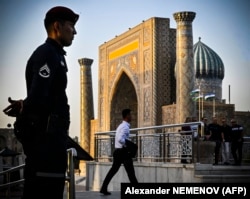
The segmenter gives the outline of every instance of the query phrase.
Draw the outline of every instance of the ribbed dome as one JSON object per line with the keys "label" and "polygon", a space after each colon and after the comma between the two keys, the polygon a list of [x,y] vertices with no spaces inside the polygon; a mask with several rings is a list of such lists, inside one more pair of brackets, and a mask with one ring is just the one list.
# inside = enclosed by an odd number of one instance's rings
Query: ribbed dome
{"label": "ribbed dome", "polygon": [[194,52],[194,57],[195,77],[197,78],[217,78],[222,80],[224,77],[224,65],[220,57],[210,48],[200,41],[200,37],[199,40],[196,44],[195,43],[193,48]]}

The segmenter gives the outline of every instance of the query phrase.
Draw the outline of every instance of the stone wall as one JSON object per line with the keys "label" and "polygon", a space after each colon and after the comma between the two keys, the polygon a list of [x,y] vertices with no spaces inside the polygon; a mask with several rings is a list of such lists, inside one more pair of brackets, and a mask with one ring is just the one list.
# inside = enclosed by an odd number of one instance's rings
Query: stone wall
{"label": "stone wall", "polygon": [[[192,164],[183,166],[182,164],[177,164],[173,163],[169,164],[161,163],[139,163],[135,162],[134,164],[136,176],[139,182],[143,183],[144,182],[162,182],[166,183],[173,182],[200,182],[200,179],[194,179],[194,165]],[[112,163],[89,162],[87,163],[86,190],[99,191],[107,173],[111,167]],[[124,166],[121,166],[119,170],[113,178],[108,188],[109,191],[116,191],[120,190],[120,182],[128,183],[129,181]]]}
{"label": "stone wall", "polygon": [[[200,112],[200,118],[205,117],[208,119],[208,123],[212,122],[212,118],[214,113],[214,106],[212,101],[204,101],[202,106],[202,102],[200,102],[200,107],[199,108],[199,103],[197,100],[196,102],[195,109],[196,115],[192,115],[189,117],[195,117],[199,120],[199,110]],[[215,102],[215,115],[218,119],[218,123],[224,116],[228,121],[229,124],[230,119],[234,118],[235,113],[235,105],[233,104],[226,104],[219,102]],[[173,105],[162,106],[162,124],[174,124],[175,122],[176,108],[177,104],[171,104]],[[245,119],[242,120],[247,120],[247,117],[240,116]],[[186,121],[182,121],[183,123]]]}

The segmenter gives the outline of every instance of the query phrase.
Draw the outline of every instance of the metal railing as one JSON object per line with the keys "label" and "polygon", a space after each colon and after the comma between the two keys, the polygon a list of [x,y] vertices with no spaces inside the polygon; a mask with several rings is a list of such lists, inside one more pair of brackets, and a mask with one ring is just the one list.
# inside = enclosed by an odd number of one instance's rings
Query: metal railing
{"label": "metal railing", "polygon": [[22,179],[14,181],[11,182],[11,173],[16,172],[14,171],[18,171],[24,168],[25,166],[25,164],[21,164],[21,165],[14,167],[11,168],[5,171],[0,172],[0,176],[2,175],[4,176],[5,174],[6,182],[7,183],[0,185],[0,190],[6,188],[7,188],[6,193],[6,197],[9,198],[10,198],[11,191],[11,187],[16,185],[24,183],[24,179]]}
{"label": "metal railing", "polygon": [[[67,149],[67,169],[66,174],[67,192],[67,199],[75,199],[75,185],[74,166],[74,156],[76,156],[76,150],[73,148],[69,148],[71,149]],[[24,183],[24,179],[20,179],[15,181],[11,181],[11,173],[15,172],[13,171],[18,171],[25,168],[25,164],[21,164],[21,165],[14,167],[11,168],[5,171],[0,172],[0,176],[5,176],[6,180],[6,183],[0,185],[0,190],[5,189],[7,188],[6,193],[6,198],[10,198],[11,196],[11,187],[15,186],[16,185],[22,184]]]}
{"label": "metal railing", "polygon": [[[139,162],[179,162],[182,160],[187,160],[190,162],[195,162],[194,156],[195,152],[194,147],[196,142],[197,150],[197,154],[196,161],[199,162],[199,140],[195,135],[199,132],[200,136],[203,136],[204,128],[203,122],[194,122],[188,123],[156,126],[130,129],[130,139],[138,145],[138,151],[135,160]],[[95,134],[95,161],[111,161],[114,148],[115,131],[111,131],[107,132],[99,132]],[[181,130],[183,126],[192,126],[192,125],[196,126],[198,130],[186,131]]]}
{"label": "metal railing", "polygon": [[71,148],[67,150],[68,154],[68,165],[66,173],[67,190],[67,199],[75,199],[75,183],[74,166],[74,156],[77,156],[76,151],[74,148]]}
{"label": "metal railing", "polygon": [[[142,128],[138,128],[130,129],[130,137],[132,141],[138,145],[138,149],[137,156],[133,159],[138,162],[171,162],[178,163],[182,161],[187,161],[190,163],[198,163],[203,162],[205,156],[204,151],[210,150],[213,156],[214,151],[213,142],[211,142],[210,149],[201,148],[205,143],[207,148],[210,142],[203,142],[204,138],[204,124],[201,122],[193,122],[191,123],[187,123],[167,125],[146,127]],[[97,132],[95,135],[95,161],[102,162],[107,162],[112,161],[113,157],[114,146],[115,138],[115,131],[109,131],[107,132]],[[250,163],[250,137],[244,137],[243,148],[242,150],[243,154],[242,161],[245,165]],[[191,126],[193,125],[198,125],[197,130],[189,131],[183,131],[181,130],[183,126]],[[230,158],[232,162],[234,161],[230,153]],[[198,131],[198,137],[196,137],[196,131]]]}

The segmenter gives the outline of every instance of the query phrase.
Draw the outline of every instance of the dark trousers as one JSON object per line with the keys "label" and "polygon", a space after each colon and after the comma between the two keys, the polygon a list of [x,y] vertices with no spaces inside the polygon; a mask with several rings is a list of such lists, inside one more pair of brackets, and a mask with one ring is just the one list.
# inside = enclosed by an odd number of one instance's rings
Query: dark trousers
{"label": "dark trousers", "polygon": [[220,152],[221,145],[221,141],[217,140],[219,141],[215,141],[216,145],[215,146],[215,152],[214,150],[215,154],[215,164],[218,164]]}
{"label": "dark trousers", "polygon": [[122,164],[123,164],[127,173],[130,183],[138,183],[137,178],[136,178],[132,159],[125,148],[121,148],[123,149],[115,149],[115,150],[113,154],[113,163],[111,168],[107,174],[102,185],[101,190],[107,191],[107,188],[109,183],[113,177],[117,172]]}
{"label": "dark trousers", "polygon": [[[240,166],[242,159],[242,148],[243,144],[242,140],[241,142],[235,141],[237,142],[233,141],[231,145],[231,150],[235,163],[235,164],[239,164]],[[238,151],[238,156],[237,154]]]}
{"label": "dark trousers", "polygon": [[67,155],[66,140],[66,136],[58,134],[42,133],[44,134],[37,135],[23,143],[24,152],[26,156],[24,174],[25,182],[24,184],[23,199],[42,199],[46,198],[51,199],[63,199],[63,195],[65,183],[65,175],[67,164]]}

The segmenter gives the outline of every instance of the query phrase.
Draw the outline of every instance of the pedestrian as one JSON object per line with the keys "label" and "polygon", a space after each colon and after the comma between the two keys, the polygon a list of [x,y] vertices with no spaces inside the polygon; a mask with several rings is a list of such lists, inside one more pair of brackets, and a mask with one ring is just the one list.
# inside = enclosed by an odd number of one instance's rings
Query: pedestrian
{"label": "pedestrian", "polygon": [[[243,138],[243,127],[237,123],[235,119],[232,119],[231,122],[231,135],[232,141],[231,146],[231,150],[234,160],[234,165],[238,165],[237,166],[241,165],[242,157],[242,148],[244,139]],[[238,156],[237,154],[238,152]]]}
{"label": "pedestrian", "polygon": [[215,161],[213,165],[218,165],[219,158],[220,152],[220,150],[222,138],[221,126],[217,123],[217,118],[215,117],[213,117],[212,123],[209,124],[208,127],[210,133],[210,137],[209,139],[210,141],[214,141],[216,145],[215,146],[214,152],[215,154]]}
{"label": "pedestrian", "polygon": [[67,164],[67,152],[66,143],[70,120],[70,115],[68,101],[66,93],[67,79],[67,74],[68,68],[64,57],[66,53],[63,48],[71,45],[76,33],[75,24],[80,16],[67,7],[57,6],[50,9],[46,14],[44,21],[45,28],[47,33],[47,38],[44,44],[40,45],[33,53],[27,62],[25,76],[26,76],[27,96],[24,100],[20,100],[16,101],[9,98],[10,105],[3,111],[8,115],[17,117],[15,124],[15,134],[22,144],[25,155],[26,154],[24,176],[25,180],[23,194],[23,199],[40,199],[44,198],[63,199],[63,195],[65,183],[65,176]]}
{"label": "pedestrian", "polygon": [[224,165],[228,165],[230,164],[229,161],[230,151],[231,135],[231,131],[230,126],[226,123],[226,119],[224,118],[222,118],[222,126],[221,124],[222,131],[221,129],[222,133],[222,161]]}
{"label": "pedestrian", "polygon": [[[204,141],[208,141],[209,139],[210,133],[208,127],[208,123],[207,125],[208,121],[206,117],[203,117],[201,121],[204,123]],[[201,137],[201,127],[200,125],[199,127],[199,131],[200,133],[199,133]]]}
{"label": "pedestrian", "polygon": [[111,193],[107,190],[109,182],[110,182],[113,177],[117,172],[122,164],[123,164],[127,173],[129,179],[131,183],[138,183],[137,178],[136,178],[134,169],[133,162],[131,155],[130,155],[126,146],[126,140],[129,140],[129,136],[130,132],[129,131],[131,119],[131,110],[129,109],[124,109],[122,112],[122,116],[123,120],[116,130],[115,141],[115,149],[113,155],[113,163],[111,168],[107,174],[103,182],[100,192],[101,193],[105,195],[110,195]]}

